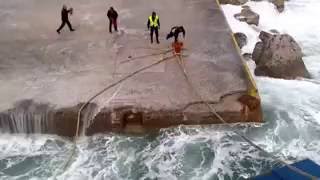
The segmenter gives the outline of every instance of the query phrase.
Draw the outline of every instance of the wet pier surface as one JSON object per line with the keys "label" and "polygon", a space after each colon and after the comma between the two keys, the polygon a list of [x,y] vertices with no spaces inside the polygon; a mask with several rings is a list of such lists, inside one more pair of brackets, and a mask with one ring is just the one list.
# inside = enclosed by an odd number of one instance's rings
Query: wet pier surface
{"label": "wet pier surface", "polygon": [[[60,25],[61,2],[48,0],[8,1],[0,0],[0,106],[0,128],[13,132],[30,132],[53,133],[70,136],[74,133],[79,104],[84,103],[102,89],[135,71],[162,59],[172,56],[171,52],[162,53],[171,47],[171,42],[164,39],[172,26],[183,25],[188,33],[183,41],[185,48],[183,60],[192,85],[203,98],[201,100],[188,83],[177,61],[173,58],[143,71],[99,96],[85,109],[81,124],[83,130],[88,134],[106,131],[138,131],[181,124],[202,124],[221,123],[212,113],[203,101],[208,103],[228,122],[261,122],[261,111],[260,104],[254,108],[248,108],[248,104],[238,101],[248,94],[250,83],[237,50],[233,43],[230,29],[215,0],[160,0],[134,0],[100,1],[72,0],[65,3],[74,8],[74,14],[69,18],[76,31],[71,33],[66,26],[59,36],[55,31]],[[150,44],[146,23],[153,10],[160,16],[160,44]],[[119,32],[111,34],[108,31],[108,21],[106,14],[109,6],[113,6],[119,12]]]}

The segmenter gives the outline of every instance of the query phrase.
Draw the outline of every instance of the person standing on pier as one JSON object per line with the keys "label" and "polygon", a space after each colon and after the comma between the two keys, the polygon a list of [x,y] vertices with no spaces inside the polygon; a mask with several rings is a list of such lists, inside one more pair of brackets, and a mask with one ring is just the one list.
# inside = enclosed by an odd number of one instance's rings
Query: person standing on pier
{"label": "person standing on pier", "polygon": [[150,33],[151,43],[153,43],[153,34],[154,32],[156,36],[156,40],[159,45],[159,37],[158,39],[159,34],[158,30],[160,29],[160,23],[159,16],[154,12],[153,11],[151,17],[150,15],[148,19],[147,26],[148,30],[150,30]]}
{"label": "person standing on pier", "polygon": [[65,25],[66,24],[67,24],[69,28],[70,31],[75,31],[72,27],[72,26],[69,20],[69,13],[71,16],[73,12],[73,8],[67,9],[67,6],[65,5],[63,5],[63,7],[61,11],[61,18],[62,22],[59,28],[56,30],[59,35],[61,30]]}
{"label": "person standing on pier", "polygon": [[117,21],[118,15],[117,11],[115,11],[113,7],[109,7],[111,8],[108,10],[107,14],[109,21],[109,32],[112,33],[112,24],[114,27],[115,31],[118,31],[117,26]]}

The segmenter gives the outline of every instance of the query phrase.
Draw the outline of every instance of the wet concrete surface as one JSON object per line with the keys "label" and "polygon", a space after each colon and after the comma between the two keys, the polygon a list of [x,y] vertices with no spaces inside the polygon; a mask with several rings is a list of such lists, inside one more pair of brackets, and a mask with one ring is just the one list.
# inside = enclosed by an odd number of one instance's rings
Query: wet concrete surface
{"label": "wet concrete surface", "polygon": [[[222,13],[214,0],[159,0],[129,0],[97,1],[76,0],[66,1],[66,5],[74,7],[74,14],[69,18],[76,31],[71,33],[66,26],[59,36],[55,31],[59,26],[62,1],[40,0],[30,0],[26,1],[16,0],[6,1],[0,0],[0,110],[5,111],[14,107],[14,103],[27,99],[31,99],[36,102],[49,104],[57,109],[71,107],[75,107],[80,103],[85,102],[98,91],[136,70],[164,58],[173,55],[169,52],[164,55],[146,56],[156,54],[171,47],[171,41],[164,40],[167,33],[173,25],[183,25],[187,32],[184,44],[186,48],[184,62],[191,81],[203,98],[208,102],[230,122],[261,121],[261,119],[244,118],[242,111],[244,107],[237,99],[246,93],[248,89],[248,84],[241,60],[233,44],[230,30]],[[94,118],[99,117],[101,122],[110,126],[114,120],[115,109],[123,107],[134,114],[141,113],[141,121],[131,123],[149,127],[166,127],[172,125],[181,124],[220,123],[217,119],[211,121],[209,109],[201,103],[197,95],[192,91],[176,61],[172,59],[144,71],[98,97],[93,103],[98,105]],[[150,44],[149,35],[146,25],[148,17],[152,11],[156,11],[160,18],[161,27],[160,32],[160,44]],[[106,14],[109,6],[113,6],[119,13],[119,33],[109,34]],[[120,113],[120,125],[123,129],[129,122],[121,120],[124,113]],[[108,118],[101,118],[104,112],[108,112]],[[95,127],[88,127],[94,123],[90,123],[87,128],[94,132]],[[146,57],[134,59],[141,56]],[[102,125],[98,123],[97,127]]]}

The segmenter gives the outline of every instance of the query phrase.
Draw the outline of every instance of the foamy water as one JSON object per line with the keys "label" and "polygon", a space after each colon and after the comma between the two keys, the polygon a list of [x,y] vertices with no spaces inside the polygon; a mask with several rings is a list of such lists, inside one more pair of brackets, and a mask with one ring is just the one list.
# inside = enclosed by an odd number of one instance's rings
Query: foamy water
{"label": "foamy water", "polygon": [[231,130],[236,128],[262,147],[279,158],[288,162],[309,158],[320,164],[320,97],[318,93],[320,89],[320,59],[320,33],[320,24],[315,20],[320,14],[320,0],[290,0],[286,5],[285,13],[280,14],[275,10],[272,4],[265,2],[251,2],[247,3],[253,10],[260,14],[260,24],[256,29],[234,19],[233,14],[240,12],[241,7],[224,4],[223,8],[234,32],[243,32],[249,37],[249,44],[243,48],[243,52],[251,52],[257,40],[258,33],[257,29],[265,30],[276,29],[282,33],[287,33],[293,36],[301,46],[305,55],[304,60],[308,69],[314,78],[312,82],[300,80],[285,80],[262,77],[255,77],[260,91],[266,123],[261,126],[246,125],[230,127],[226,126],[194,127],[179,127],[162,130],[158,133],[141,137],[115,135],[111,134],[88,137],[84,137],[77,141],[77,147],[76,154],[70,166],[64,171],[60,167],[66,159],[72,146],[69,140],[55,136],[35,135],[13,135],[1,134],[0,139],[0,179],[52,179],[54,173],[58,174],[57,179],[72,179],[76,180],[89,179],[194,179],[245,179],[268,171],[277,165],[275,161],[251,147],[240,138],[234,135]]}

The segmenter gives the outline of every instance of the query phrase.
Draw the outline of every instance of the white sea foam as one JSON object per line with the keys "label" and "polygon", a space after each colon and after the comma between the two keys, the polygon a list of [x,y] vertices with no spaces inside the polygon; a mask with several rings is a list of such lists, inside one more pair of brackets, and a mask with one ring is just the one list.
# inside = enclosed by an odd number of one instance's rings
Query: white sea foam
{"label": "white sea foam", "polygon": [[[267,2],[248,2],[246,5],[250,6],[253,11],[257,12],[260,16],[260,22],[257,28],[246,24],[246,23],[237,21],[232,15],[241,11],[241,7],[230,5],[224,5],[223,8],[229,23],[234,32],[244,32],[248,37],[248,45],[241,50],[244,52],[252,53],[255,44],[258,39],[258,32],[256,29],[268,31],[274,28],[281,33],[287,33],[294,37],[302,48],[305,55],[304,61],[314,80],[308,81],[288,80],[284,80],[262,77],[255,77],[260,91],[266,116],[267,128],[262,132],[261,136],[254,138],[258,143],[262,145],[270,152],[278,152],[282,159],[290,161],[296,159],[311,158],[319,163],[320,149],[314,146],[318,143],[320,127],[320,99],[317,93],[320,89],[318,81],[320,72],[320,61],[318,61],[320,54],[318,48],[320,44],[320,24],[310,21],[319,16],[320,1],[314,0],[293,0],[286,3],[286,10],[282,13],[278,13],[272,4]],[[254,63],[251,61],[247,62],[253,73]]]}

